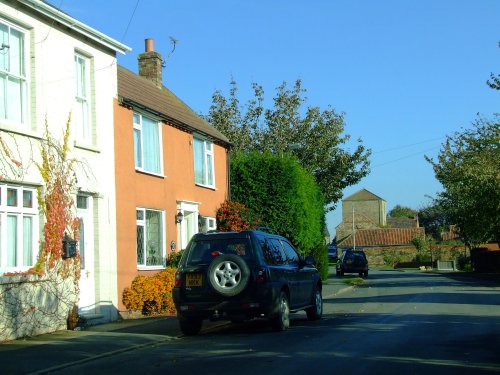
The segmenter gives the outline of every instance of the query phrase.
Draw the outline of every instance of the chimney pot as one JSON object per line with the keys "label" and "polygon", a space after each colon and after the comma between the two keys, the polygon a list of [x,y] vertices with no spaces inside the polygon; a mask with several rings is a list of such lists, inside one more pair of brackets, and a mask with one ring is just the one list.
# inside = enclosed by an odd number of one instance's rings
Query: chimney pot
{"label": "chimney pot", "polygon": [[145,51],[148,52],[154,51],[154,40],[152,38],[148,38],[146,39],[145,40]]}
{"label": "chimney pot", "polygon": [[154,51],[153,39],[148,37],[145,41],[145,47],[146,51],[138,56],[139,70],[139,75],[148,79],[155,83],[160,89],[162,86],[162,75],[163,61],[162,57],[160,53]]}

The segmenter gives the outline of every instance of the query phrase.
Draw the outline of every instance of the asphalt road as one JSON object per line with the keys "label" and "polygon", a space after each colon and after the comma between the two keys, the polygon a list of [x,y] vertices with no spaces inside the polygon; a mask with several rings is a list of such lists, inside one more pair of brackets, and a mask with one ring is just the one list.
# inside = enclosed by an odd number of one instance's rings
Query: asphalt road
{"label": "asphalt road", "polygon": [[[489,279],[466,277],[456,274],[440,274],[415,271],[373,271],[363,285],[340,294],[325,296],[323,320],[309,323],[304,313],[293,314],[289,331],[278,333],[271,331],[267,322],[258,320],[237,325],[227,324],[210,326],[198,336],[192,337],[154,335],[149,332],[141,334],[138,324],[133,347],[122,344],[123,350],[112,350],[112,340],[105,355],[74,362],[70,366],[48,369],[37,373],[72,374],[126,374],[130,373],[151,374],[306,374],[310,373],[333,374],[373,374],[386,373],[409,374],[486,374],[500,373],[500,285],[498,275]],[[130,337],[116,332],[89,332],[87,337],[99,346],[99,336],[106,335],[115,339],[117,343]],[[36,346],[30,355],[27,360],[36,360]],[[5,364],[5,357],[0,357]]]}

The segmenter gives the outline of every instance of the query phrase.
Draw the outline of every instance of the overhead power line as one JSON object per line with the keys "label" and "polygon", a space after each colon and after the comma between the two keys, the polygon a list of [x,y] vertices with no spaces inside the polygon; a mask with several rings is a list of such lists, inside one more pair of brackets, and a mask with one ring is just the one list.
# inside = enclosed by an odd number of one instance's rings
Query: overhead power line
{"label": "overhead power line", "polygon": [[137,0],[136,4],[132,13],[130,17],[125,30],[121,38],[120,42],[123,42],[131,24],[134,17],[137,9],[140,2],[140,0]]}
{"label": "overhead power line", "polygon": [[403,145],[396,147],[391,148],[372,152],[372,154],[376,154],[393,151],[409,148],[414,146],[426,143],[432,142],[437,140],[441,140],[444,138],[442,137],[437,137],[439,138],[434,138],[422,141],[409,144]]}

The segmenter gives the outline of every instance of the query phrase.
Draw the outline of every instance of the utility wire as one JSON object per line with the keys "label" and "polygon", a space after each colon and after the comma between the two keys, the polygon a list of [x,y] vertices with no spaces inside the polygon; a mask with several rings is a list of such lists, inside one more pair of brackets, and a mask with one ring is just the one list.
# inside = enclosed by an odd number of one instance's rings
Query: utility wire
{"label": "utility wire", "polygon": [[371,153],[373,154],[378,154],[393,151],[407,148],[418,145],[434,141],[443,139],[443,137],[437,137],[439,138],[435,138],[422,141],[410,144],[400,146],[392,148],[382,150],[374,152]]}
{"label": "utility wire", "polygon": [[372,166],[375,168],[389,164],[402,160],[415,156],[420,155],[423,153],[434,150],[439,148],[441,146],[437,146],[435,147],[429,148],[425,150],[421,151],[411,154],[395,159],[385,162]]}
{"label": "utility wire", "polygon": [[123,42],[128,31],[135,14],[137,9],[140,2],[140,0],[137,0],[136,4],[132,13],[129,20],[125,30],[121,38],[120,42],[124,43]]}

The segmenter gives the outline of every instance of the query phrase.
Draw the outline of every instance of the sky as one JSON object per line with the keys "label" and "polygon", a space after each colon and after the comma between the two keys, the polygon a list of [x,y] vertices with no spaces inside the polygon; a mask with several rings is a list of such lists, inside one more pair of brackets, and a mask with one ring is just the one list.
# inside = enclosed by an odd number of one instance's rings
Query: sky
{"label": "sky", "polygon": [[[345,114],[345,132],[354,140],[345,146],[352,151],[360,137],[365,146],[372,150],[370,174],[355,185],[344,189],[344,198],[364,188],[386,200],[388,211],[398,204],[416,209],[424,207],[442,189],[424,155],[435,159],[446,136],[469,127],[478,116],[490,118],[499,111],[500,92],[485,85],[491,73],[500,73],[500,0],[202,0],[51,0],[50,3],[82,22],[132,48],[131,52],[117,57],[119,64],[137,73],[137,55],[145,51],[145,38],[154,39],[154,47],[166,60],[163,76],[164,84],[197,113],[208,114],[213,92],[218,89],[228,96],[230,79],[234,79],[238,84],[240,104],[252,98],[251,84],[255,82],[263,86],[267,105],[271,107],[276,87],[286,81],[290,87],[298,78],[306,90],[307,105],[334,109]],[[341,221],[341,201],[337,209],[327,214],[327,227],[333,239],[336,227]],[[173,50],[172,38],[177,41]]]}

